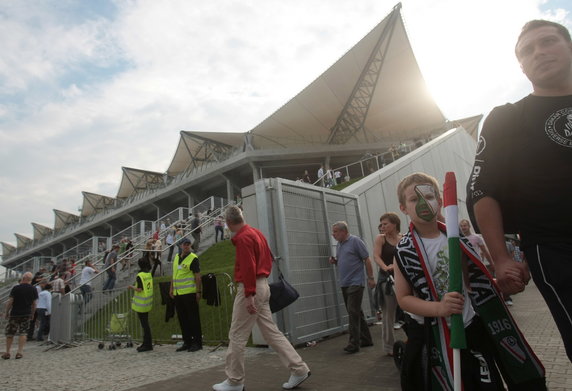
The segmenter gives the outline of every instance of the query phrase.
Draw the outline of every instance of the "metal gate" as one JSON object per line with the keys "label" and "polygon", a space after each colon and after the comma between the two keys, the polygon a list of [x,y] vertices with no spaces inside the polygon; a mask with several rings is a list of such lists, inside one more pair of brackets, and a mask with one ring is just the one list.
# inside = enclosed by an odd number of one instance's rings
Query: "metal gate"
{"label": "metal gate", "polygon": [[[278,178],[260,180],[250,187],[243,189],[243,205],[247,221],[252,225],[259,227],[267,237],[285,277],[300,292],[300,298],[293,304],[277,314],[277,324],[293,344],[297,344],[334,334],[346,330],[348,318],[338,281],[337,268],[328,262],[328,258],[335,253],[336,242],[331,235],[331,225],[337,221],[346,221],[351,234],[361,237],[363,230],[357,197],[351,194],[343,193],[325,188]],[[362,308],[368,321],[373,321],[375,313],[371,304],[371,291],[366,288]],[[275,266],[270,281],[276,279]]]}

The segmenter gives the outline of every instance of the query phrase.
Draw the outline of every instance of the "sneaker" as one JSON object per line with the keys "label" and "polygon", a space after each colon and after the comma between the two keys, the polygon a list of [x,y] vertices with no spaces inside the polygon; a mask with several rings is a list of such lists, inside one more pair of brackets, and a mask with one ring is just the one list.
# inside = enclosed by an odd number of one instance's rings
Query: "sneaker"
{"label": "sneaker", "polygon": [[212,389],[215,391],[242,391],[244,390],[244,386],[243,384],[239,384],[233,385],[228,379],[220,383],[213,385]]}
{"label": "sneaker", "polygon": [[402,328],[402,326],[406,323],[402,321],[397,321],[399,322],[394,323],[394,330],[398,330],[398,329]]}
{"label": "sneaker", "polygon": [[184,345],[180,346],[180,347],[176,349],[176,352],[179,352],[186,351],[190,348],[189,347],[188,345]]}
{"label": "sneaker", "polygon": [[284,383],[282,386],[283,389],[291,389],[295,388],[301,384],[303,382],[312,374],[309,370],[306,374],[299,376],[291,374],[288,382]]}
{"label": "sneaker", "polygon": [[513,305],[513,301],[510,299],[509,299],[505,301],[505,303],[507,306],[511,306]]}
{"label": "sneaker", "polygon": [[347,345],[343,350],[348,353],[351,354],[359,352],[359,347],[358,347],[351,345]]}
{"label": "sneaker", "polygon": [[136,349],[139,352],[153,351],[153,347],[149,345],[141,345]]}

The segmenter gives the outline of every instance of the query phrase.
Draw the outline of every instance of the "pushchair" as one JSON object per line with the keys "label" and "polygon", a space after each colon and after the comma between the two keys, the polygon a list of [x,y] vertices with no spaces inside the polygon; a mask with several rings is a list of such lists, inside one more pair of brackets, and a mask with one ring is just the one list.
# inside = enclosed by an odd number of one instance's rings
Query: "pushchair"
{"label": "pushchair", "polygon": [[[112,313],[108,324],[106,328],[107,339],[110,341],[108,348],[110,350],[114,350],[117,348],[122,346],[122,342],[126,342],[125,347],[133,347],[132,337],[129,331],[129,321],[130,311],[125,313]],[[105,345],[102,341],[99,346],[98,345],[99,349],[103,349]]]}

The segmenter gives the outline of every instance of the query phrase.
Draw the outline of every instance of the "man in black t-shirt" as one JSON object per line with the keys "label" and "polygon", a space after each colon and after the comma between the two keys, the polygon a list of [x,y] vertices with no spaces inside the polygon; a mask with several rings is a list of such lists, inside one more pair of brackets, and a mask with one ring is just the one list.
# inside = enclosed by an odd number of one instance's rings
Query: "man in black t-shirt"
{"label": "man in black t-shirt", "polygon": [[[467,205],[470,213],[474,212],[473,222],[483,235],[494,262],[498,284],[505,294],[521,292],[530,278],[529,271],[549,307],[563,339],[568,357],[572,362],[572,207],[572,133],[569,128],[572,112],[572,40],[566,27],[553,22],[535,20],[525,24],[516,44],[515,53],[523,71],[532,84],[534,92],[517,103],[496,107],[485,121],[477,148],[474,168],[467,187]],[[521,244],[527,263],[516,262],[508,253],[503,236],[505,232],[521,234]]]}
{"label": "man in black t-shirt", "polygon": [[10,293],[9,299],[6,306],[6,311],[5,316],[9,320],[5,330],[6,340],[6,351],[2,356],[3,359],[9,359],[14,336],[19,336],[19,341],[18,350],[15,358],[18,359],[22,357],[25,344],[26,343],[27,333],[32,315],[35,312],[38,298],[38,294],[36,288],[31,285],[32,273],[26,272],[23,276],[20,284],[13,287]]}

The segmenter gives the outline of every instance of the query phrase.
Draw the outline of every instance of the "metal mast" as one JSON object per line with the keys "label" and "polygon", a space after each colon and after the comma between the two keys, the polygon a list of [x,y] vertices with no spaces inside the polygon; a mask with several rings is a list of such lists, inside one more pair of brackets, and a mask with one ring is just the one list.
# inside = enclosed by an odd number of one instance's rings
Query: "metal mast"
{"label": "metal mast", "polygon": [[361,130],[367,143],[367,136],[365,130],[364,125],[375,90],[392,36],[397,21],[400,16],[401,3],[398,3],[388,17],[389,19],[367,62],[334,126],[331,128],[331,132],[328,140],[328,144],[344,144],[357,134]]}

